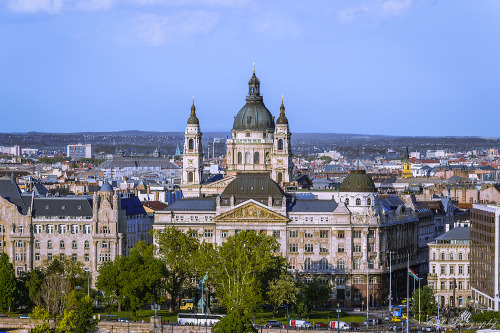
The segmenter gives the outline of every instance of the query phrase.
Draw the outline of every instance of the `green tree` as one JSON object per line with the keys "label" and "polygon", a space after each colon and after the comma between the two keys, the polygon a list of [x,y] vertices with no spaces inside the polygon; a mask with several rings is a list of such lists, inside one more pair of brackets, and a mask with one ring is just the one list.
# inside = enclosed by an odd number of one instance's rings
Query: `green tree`
{"label": "green tree", "polygon": [[319,160],[325,161],[324,162],[325,165],[330,163],[332,160],[333,159],[329,156],[322,156],[318,158],[320,159]]}
{"label": "green tree", "polygon": [[258,332],[253,325],[249,314],[244,312],[243,310],[236,310],[238,311],[233,311],[223,318],[213,327],[212,332],[215,333],[254,333]]}
{"label": "green tree", "polygon": [[289,304],[296,302],[299,289],[291,275],[286,273],[282,273],[278,279],[270,283],[267,293],[268,299],[269,304],[273,307],[273,320],[277,312],[278,307],[284,303]]}
{"label": "green tree", "polygon": [[98,275],[96,281],[96,288],[104,293],[105,298],[107,299],[109,304],[113,304],[116,302],[118,307],[118,311],[121,311],[121,307],[125,300],[124,296],[122,293],[122,271],[126,269],[125,266],[126,257],[119,256],[112,261],[102,263],[99,267]]}
{"label": "green tree", "polygon": [[295,304],[295,310],[300,316],[304,316],[308,314],[313,309],[317,307],[322,303],[327,302],[330,298],[332,291],[331,287],[327,284],[318,279],[315,279],[311,281],[306,283],[299,283],[299,287],[300,291],[298,294]]}
{"label": "green tree", "polygon": [[35,306],[33,310],[30,314],[30,318],[41,321],[41,323],[36,325],[31,331],[31,332],[36,333],[50,333],[51,331],[49,323],[50,316],[48,312],[42,307]]}
{"label": "green tree", "polygon": [[[437,314],[437,305],[434,294],[432,289],[425,285],[420,291],[420,310],[422,315],[432,315]],[[412,308],[415,315],[418,316],[419,306],[419,289],[415,289],[412,294],[413,302]]]}
{"label": "green tree", "polygon": [[[275,254],[279,251],[279,245],[275,238],[251,231],[244,231],[227,238],[226,242],[215,246],[213,250],[205,252],[208,256],[206,261],[210,279],[214,284],[216,293],[230,313],[234,311],[247,311],[252,314],[263,302],[263,295],[268,284],[273,278],[277,278],[285,265],[285,258]],[[268,272],[273,272],[274,276]]]}
{"label": "green tree", "polygon": [[15,303],[16,291],[16,280],[15,273],[13,265],[9,262],[9,258],[6,253],[1,253],[0,256],[0,311],[4,312],[8,311],[10,312]]}
{"label": "green tree", "polygon": [[81,291],[77,290],[73,290],[68,297],[68,304],[64,314],[63,318],[59,323],[58,327],[60,330],[78,333],[82,333],[93,332],[97,322],[93,318],[93,299]]}
{"label": "green tree", "polygon": [[198,241],[190,232],[185,233],[174,227],[170,226],[160,231],[153,232],[158,248],[158,253],[166,265],[167,273],[164,280],[164,288],[170,296],[169,311],[172,312],[176,301],[183,287],[189,278],[194,275],[195,267],[194,261],[199,246]]}

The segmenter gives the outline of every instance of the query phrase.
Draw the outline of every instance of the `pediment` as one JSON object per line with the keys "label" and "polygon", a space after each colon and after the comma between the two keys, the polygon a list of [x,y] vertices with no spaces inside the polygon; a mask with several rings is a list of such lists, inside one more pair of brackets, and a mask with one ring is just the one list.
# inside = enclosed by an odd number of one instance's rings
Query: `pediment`
{"label": "pediment", "polygon": [[241,206],[236,207],[230,211],[215,217],[213,221],[218,222],[277,222],[286,223],[290,220],[287,217],[261,206],[253,202],[249,202]]}
{"label": "pediment", "polygon": [[205,188],[224,188],[235,179],[235,176],[230,176],[214,182],[213,183],[205,184],[204,185]]}

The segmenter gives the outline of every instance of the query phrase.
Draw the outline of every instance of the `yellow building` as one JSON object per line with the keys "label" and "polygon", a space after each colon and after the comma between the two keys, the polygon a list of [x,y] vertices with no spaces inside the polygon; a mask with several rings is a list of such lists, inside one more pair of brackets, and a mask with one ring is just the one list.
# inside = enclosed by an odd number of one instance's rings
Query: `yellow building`
{"label": "yellow building", "polygon": [[412,177],[411,164],[409,156],[408,148],[408,144],[406,147],[406,152],[404,157],[402,161],[402,167],[403,169],[402,174],[403,178],[410,178]]}

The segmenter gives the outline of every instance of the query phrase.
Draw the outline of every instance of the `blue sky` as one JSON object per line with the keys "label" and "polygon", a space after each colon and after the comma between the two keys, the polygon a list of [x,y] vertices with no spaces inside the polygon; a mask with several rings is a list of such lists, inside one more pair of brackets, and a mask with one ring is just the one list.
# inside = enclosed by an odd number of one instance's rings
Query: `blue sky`
{"label": "blue sky", "polygon": [[191,100],[194,95],[202,131],[230,131],[234,116],[243,105],[254,61],[266,105],[274,115],[278,115],[282,93],[292,132],[319,132],[404,135],[450,135],[499,136],[500,108],[500,1],[424,0],[252,0],[0,0],[0,132],[18,132],[33,131],[57,132],[140,130],[163,131],[183,131],[190,111]]}

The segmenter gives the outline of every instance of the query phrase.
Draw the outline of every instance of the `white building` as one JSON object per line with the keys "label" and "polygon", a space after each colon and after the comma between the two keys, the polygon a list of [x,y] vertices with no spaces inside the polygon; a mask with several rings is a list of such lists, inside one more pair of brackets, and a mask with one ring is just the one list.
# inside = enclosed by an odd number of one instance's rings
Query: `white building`
{"label": "white building", "polygon": [[75,161],[79,159],[86,158],[92,158],[92,149],[91,144],[72,144],[67,146],[67,156],[71,158],[71,159]]}

